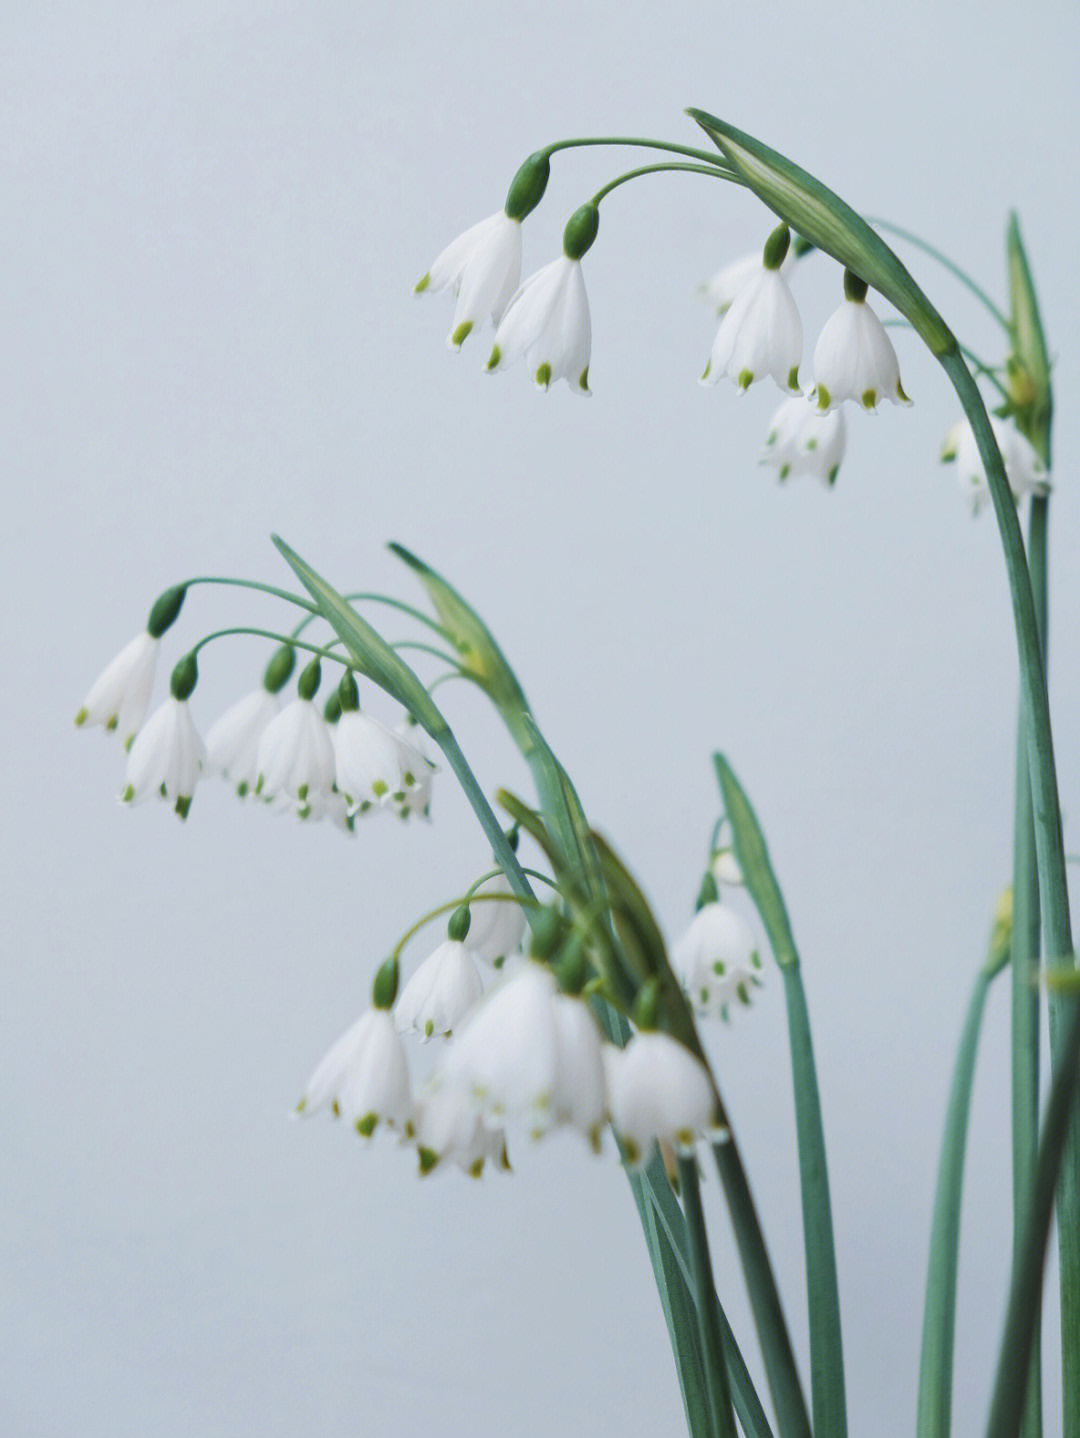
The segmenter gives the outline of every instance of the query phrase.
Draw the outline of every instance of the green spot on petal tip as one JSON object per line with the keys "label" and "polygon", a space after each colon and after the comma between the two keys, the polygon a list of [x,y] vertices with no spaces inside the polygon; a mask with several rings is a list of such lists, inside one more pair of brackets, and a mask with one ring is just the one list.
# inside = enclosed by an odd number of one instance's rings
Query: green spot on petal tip
{"label": "green spot on petal tip", "polygon": [[357,1133],[366,1138],[370,1138],[374,1133],[378,1120],[377,1114],[369,1114],[355,1121],[355,1126]]}
{"label": "green spot on petal tip", "polygon": [[86,722],[89,716],[86,707],[80,709],[75,717],[74,722],[77,727],[82,727]]}
{"label": "green spot on petal tip", "polygon": [[550,386],[552,374],[552,368],[550,364],[545,362],[538,367],[535,373],[535,381],[537,386],[547,390]]}
{"label": "green spot on petal tip", "polygon": [[175,806],[175,811],[181,820],[186,820],[190,810],[192,800],[191,796],[182,796],[177,799]]}
{"label": "green spot on petal tip", "polygon": [[798,376],[798,366],[794,366],[789,372],[788,379],[788,387],[791,392],[796,395],[801,393]]}
{"label": "green spot on petal tip", "polygon": [[818,385],[815,392],[817,402],[817,406],[820,412],[827,412],[831,406],[831,395],[825,386]]}
{"label": "green spot on petal tip", "polygon": [[864,408],[868,410],[876,409],[877,397],[875,389],[868,389],[861,394],[860,400]]}
{"label": "green spot on petal tip", "polygon": [[494,371],[498,366],[502,358],[502,353],[498,345],[494,345],[487,360],[485,367],[487,371]]}
{"label": "green spot on petal tip", "polygon": [[121,798],[122,802],[130,804],[135,799],[135,791],[134,786],[128,784],[122,792]]}
{"label": "green spot on petal tip", "polygon": [[419,295],[428,289],[430,282],[430,273],[426,273],[414,284],[414,293]]}
{"label": "green spot on petal tip", "polygon": [[739,372],[737,380],[737,384],[741,392],[745,393],[748,388],[752,385],[754,378],[753,372],[748,369],[744,369]]}
{"label": "green spot on petal tip", "polygon": [[429,1148],[420,1145],[418,1149],[419,1171],[422,1176],[430,1174],[435,1168],[439,1161],[439,1155]]}
{"label": "green spot on petal tip", "polygon": [[470,321],[465,321],[460,324],[451,332],[450,339],[450,346],[458,350],[464,341],[472,331],[474,324]]}
{"label": "green spot on petal tip", "polygon": [[107,732],[114,732],[118,726],[118,716],[114,714],[108,717],[104,726]]}

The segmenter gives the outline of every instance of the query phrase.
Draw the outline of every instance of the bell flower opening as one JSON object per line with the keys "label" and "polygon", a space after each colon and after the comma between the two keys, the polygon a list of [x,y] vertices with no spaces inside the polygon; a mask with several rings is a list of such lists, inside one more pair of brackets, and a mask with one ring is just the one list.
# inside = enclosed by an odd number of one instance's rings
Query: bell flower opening
{"label": "bell flower opening", "polygon": [[872,413],[883,398],[908,407],[912,402],[902,388],[898,360],[893,346],[880,320],[865,300],[846,298],[825,324],[818,339],[813,355],[814,383],[811,397],[822,414],[850,399]]}
{"label": "bell flower opening", "polygon": [[566,379],[573,392],[588,396],[588,372],[591,349],[591,320],[580,260],[563,255],[527,279],[511,300],[497,328],[486,369],[492,373],[524,356],[537,387],[547,390],[556,379]]}
{"label": "bell flower opening", "polygon": [[117,731],[126,749],[130,747],[146,716],[153,688],[159,641],[144,629],[121,650],[94,681],[75,719],[78,727],[101,725],[109,732]]}
{"label": "bell flower opening", "polygon": [[172,803],[179,817],[186,819],[197,781],[206,761],[206,749],[193,721],[187,700],[170,696],[155,712],[136,735],[128,755],[125,783],[121,798],[124,803],[134,804],[154,793]]}
{"label": "bell flower opening", "polygon": [[416,294],[451,287],[456,299],[454,315],[447,341],[449,347],[457,350],[472,331],[490,321],[497,326],[519,285],[522,260],[521,223],[501,210],[472,227],[452,242],[437,258],[415,287]]}
{"label": "bell flower opening", "polygon": [[309,1080],[295,1112],[310,1115],[328,1106],[336,1117],[343,1117],[362,1135],[369,1138],[379,1122],[406,1134],[410,1133],[413,1107],[407,1057],[389,1010],[373,1006],[334,1043]]}
{"label": "bell flower opening", "polygon": [[757,272],[739,291],[721,320],[701,382],[710,386],[726,375],[744,392],[758,379],[770,374],[780,388],[799,395],[798,370],[802,355],[803,329],[797,306],[785,279],[778,269],[770,268],[760,261]]}

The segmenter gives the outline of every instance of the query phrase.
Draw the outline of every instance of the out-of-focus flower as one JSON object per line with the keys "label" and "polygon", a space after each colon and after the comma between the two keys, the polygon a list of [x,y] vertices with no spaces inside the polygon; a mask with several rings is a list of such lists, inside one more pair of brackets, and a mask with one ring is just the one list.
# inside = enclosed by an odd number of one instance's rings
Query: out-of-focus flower
{"label": "out-of-focus flower", "polygon": [[757,379],[770,374],[781,388],[799,394],[798,371],[802,353],[803,335],[801,318],[787,282],[780,271],[788,252],[790,234],[783,224],[772,233],[756,269],[737,290],[720,323],[705,370],[701,377],[702,384],[714,384],[726,374],[744,391]]}
{"label": "out-of-focus flower", "polygon": [[494,373],[524,355],[536,385],[545,390],[557,379],[565,378],[575,392],[589,395],[588,375],[591,347],[591,327],[589,307],[580,261],[563,255],[527,279],[512,299],[497,328],[492,349],[485,368]]}
{"label": "out-of-focus flower", "polygon": [[719,902],[704,903],[687,929],[671,950],[672,965],[697,1012],[711,1017],[725,1016],[728,1005],[735,1001],[749,1003],[750,990],[759,983],[757,976],[761,963],[752,932],[738,913]]}
{"label": "out-of-focus flower", "polygon": [[391,1014],[386,1008],[372,1007],[334,1043],[309,1080],[297,1108],[298,1113],[311,1114],[328,1105],[336,1116],[344,1117],[365,1137],[370,1136],[380,1121],[407,1134],[411,1126],[412,1102],[407,1056]]}
{"label": "out-of-focus flower", "polygon": [[483,994],[483,984],[475,961],[461,941],[448,938],[418,967],[397,1001],[395,1017],[400,1030],[417,1030],[427,1039],[436,1034],[449,1035],[475,1006]]}
{"label": "out-of-focus flower", "polygon": [[842,409],[838,408],[823,414],[806,397],[795,397],[783,402],[772,417],[761,457],[762,462],[776,468],[781,480],[802,474],[813,474],[828,486],[834,483],[846,446],[846,424]]}
{"label": "out-of-focus flower", "polygon": [[75,719],[76,726],[101,725],[109,731],[117,730],[126,748],[130,745],[146,716],[153,687],[159,642],[144,630],[126,645],[105,668],[91,687]]}
{"label": "out-of-focus flower", "polygon": [[604,1046],[609,1109],[629,1164],[638,1169],[648,1161],[653,1143],[669,1144],[678,1152],[691,1152],[697,1139],[717,1129],[716,1097],[708,1074],[701,1062],[681,1044],[663,1032],[642,1032],[635,1035],[624,1049]]}
{"label": "out-of-focus flower", "polygon": [[[1040,457],[1025,436],[1009,421],[991,415],[990,424],[1003,459],[1005,470],[1014,497],[1018,502],[1026,492],[1044,496],[1050,490],[1050,476]],[[955,462],[958,482],[971,503],[973,515],[978,515],[989,502],[991,497],[985,470],[970,423],[965,417],[950,429],[941,452],[943,462]]]}
{"label": "out-of-focus flower", "polygon": [[452,242],[437,258],[415,287],[415,293],[432,292],[451,286],[456,297],[455,311],[447,343],[457,350],[474,328],[490,320],[497,326],[519,283],[522,259],[521,224],[501,210],[472,227]]}
{"label": "out-of-focus flower", "polygon": [[510,1168],[504,1130],[490,1127],[461,1086],[443,1086],[429,1089],[418,1098],[415,1111],[415,1137],[421,1173],[428,1174],[441,1162],[450,1159],[471,1177],[479,1178],[488,1162],[507,1172]]}
{"label": "out-of-focus flower", "polygon": [[[508,899],[504,901],[477,902],[471,905],[471,923],[464,941],[466,949],[478,958],[499,968],[506,958],[517,952],[524,936],[526,925],[524,910],[521,905]],[[477,896],[513,894],[506,876],[500,873],[482,884],[476,891]]]}

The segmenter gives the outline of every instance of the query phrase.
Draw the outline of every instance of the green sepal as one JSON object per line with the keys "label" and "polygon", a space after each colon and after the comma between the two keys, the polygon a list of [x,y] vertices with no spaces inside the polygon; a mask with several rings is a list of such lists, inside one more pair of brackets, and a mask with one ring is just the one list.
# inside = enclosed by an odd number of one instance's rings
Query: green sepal
{"label": "green sepal", "polygon": [[1045,463],[1049,463],[1048,440],[1052,409],[1051,364],[1029,264],[1020,234],[1017,214],[1012,212],[1007,233],[1007,263],[1010,300],[1010,326],[1014,351],[1007,366],[1010,392],[1013,397],[1017,426],[1033,444]]}
{"label": "green sepal", "polygon": [[596,204],[589,202],[577,209],[570,218],[565,227],[563,237],[563,250],[567,258],[579,261],[592,245],[597,235],[599,222],[599,210]]}
{"label": "green sepal", "polygon": [[319,658],[315,656],[306,666],[299,677],[297,686],[299,697],[305,700],[312,700],[317,692],[321,681],[321,666]]}
{"label": "green sepal", "polygon": [[542,150],[531,154],[517,171],[509,189],[504,208],[508,217],[513,220],[521,221],[538,206],[544,195],[550,174],[550,154]]}
{"label": "green sepal", "polygon": [[354,674],[351,670],[346,670],[338,684],[337,693],[340,706],[342,712],[358,711],[359,707],[359,693]]}
{"label": "green sepal", "polygon": [[849,269],[845,269],[843,276],[843,287],[846,300],[856,303],[864,303],[868,289],[867,283]]}
{"label": "green sepal", "polygon": [[187,700],[197,684],[198,676],[198,670],[196,657],[194,653],[189,653],[182,658],[173,669],[170,681],[170,691],[173,697],[180,701]]}
{"label": "green sepal", "polygon": [[441,623],[447,631],[466,672],[489,696],[503,714],[526,712],[529,706],[520,685],[486,625],[450,584],[421,560],[399,544],[391,543],[388,548],[415,572],[425,587]]}
{"label": "green sepal", "polygon": [[372,1004],[376,1009],[391,1010],[397,995],[400,969],[398,958],[392,954],[380,967],[375,976],[372,987]]}
{"label": "green sepal", "polygon": [[457,942],[464,942],[470,928],[471,918],[470,910],[468,904],[463,904],[454,910],[448,923],[447,930],[448,939]]}
{"label": "green sepal", "polygon": [[263,678],[263,688],[270,694],[278,694],[291,677],[295,666],[296,656],[294,648],[287,643],[277,649],[265,668]]}
{"label": "green sepal", "polygon": [[723,800],[725,815],[732,828],[734,853],[745,883],[759,910],[778,964],[782,967],[797,965],[797,952],[786,908],[769,857],[763,834],[750,802],[725,757],[718,753],[713,756],[715,769]]}
{"label": "green sepal", "polygon": [[347,648],[352,665],[405,707],[435,740],[446,731],[445,722],[420,680],[366,621],[360,617],[340,595],[281,539],[275,535],[275,544],[317,604],[321,613]]}
{"label": "green sepal", "polygon": [[153,638],[158,639],[163,635],[178,617],[188,590],[184,584],[165,590],[152,605],[147,624],[147,631]]}
{"label": "green sepal", "polygon": [[805,239],[854,272],[885,297],[908,319],[936,357],[957,352],[957,340],[897,256],[860,215],[813,176],[758,140],[699,109],[686,111],[703,129],[746,184],[775,213]]}

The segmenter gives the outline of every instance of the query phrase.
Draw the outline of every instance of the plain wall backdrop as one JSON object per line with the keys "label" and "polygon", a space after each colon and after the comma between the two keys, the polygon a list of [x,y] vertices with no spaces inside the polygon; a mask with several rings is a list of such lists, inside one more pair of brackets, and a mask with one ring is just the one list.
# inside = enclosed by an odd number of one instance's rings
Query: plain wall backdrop
{"label": "plain wall backdrop", "polygon": [[[1075,5],[836,6],[566,3],[371,6],[220,0],[215,4],[13,4],[2,19],[2,420],[5,763],[0,1428],[19,1438],[288,1438],[302,1434],[678,1434],[683,1421],[665,1332],[631,1198],[611,1150],[597,1160],[569,1135],[514,1146],[515,1176],[416,1178],[411,1154],[287,1117],[312,1066],[365,1003],[373,969],[417,913],[460,891],[486,864],[487,847],[449,773],[439,775],[431,826],[374,822],[355,837],[254,812],[216,781],[200,787],[186,826],[156,802],[124,812],[118,744],[71,728],[86,688],[168,583],[202,572],[289,582],[268,535],[277,530],[337,585],[419,593],[383,544],[399,539],[456,582],[497,634],[593,820],[628,858],[672,936],[689,918],[717,805],[708,755],[726,750],[763,819],[803,953],[831,1160],[853,1434],[911,1432],[930,1203],[949,1072],[967,995],[1010,864],[1016,671],[1005,576],[991,515],[973,522],[937,449],[956,412],[944,379],[909,333],[893,333],[913,409],[850,416],[849,451],[834,492],[757,466],[776,389],[697,386],[715,322],[694,291],[721,263],[762,243],[770,219],[748,194],[686,176],[657,176],[611,195],[584,267],[594,323],[591,400],[535,392],[522,369],[484,376],[485,337],[447,354],[448,299],[412,299],[409,288],[451,237],[496,208],[524,155],[558,136],[629,132],[698,143],[684,105],[707,108],[787,152],[866,213],[886,216],[934,240],[1004,302],[1004,229],[1018,208],[1057,361],[1056,489],[1051,508],[1051,685],[1069,849],[1079,848],[1077,354]],[[1002,1319],[1009,1250],[1007,996],[999,984],[988,1013],[971,1134],[961,1268],[955,1432],[981,1432]],[[752,1009],[711,1039],[805,1363],[807,1342],[789,1070],[781,989],[771,974]],[[556,157],[547,198],[525,228],[527,272],[554,256],[567,214],[636,155],[590,151]],[[441,697],[483,784],[528,790],[525,768],[478,694],[454,684]],[[266,650],[240,639],[205,651],[193,710],[202,727],[258,678]],[[965,342],[995,361],[1004,353],[995,324],[945,271],[908,248],[909,265]],[[285,623],[271,600],[193,590],[166,656],[222,623]],[[818,256],[795,277],[808,345],[841,296],[836,268]],[[717,1240],[721,1294],[757,1372],[760,1366],[730,1242]],[[724,1220],[713,1181],[705,1195],[719,1235]]]}

